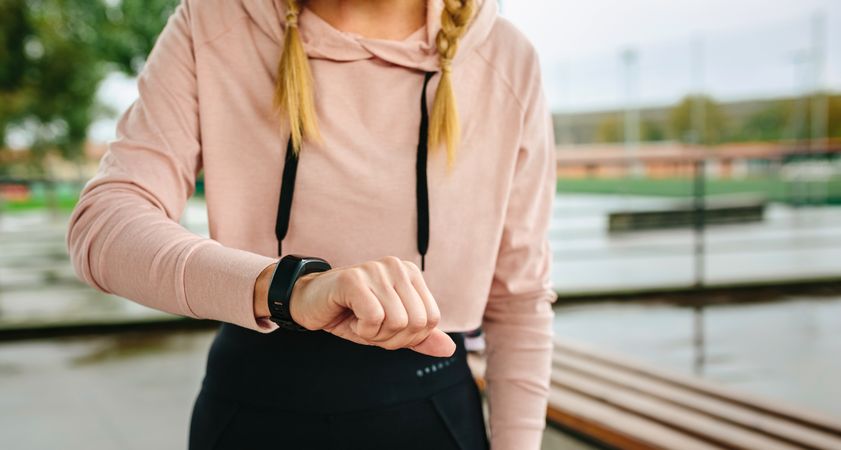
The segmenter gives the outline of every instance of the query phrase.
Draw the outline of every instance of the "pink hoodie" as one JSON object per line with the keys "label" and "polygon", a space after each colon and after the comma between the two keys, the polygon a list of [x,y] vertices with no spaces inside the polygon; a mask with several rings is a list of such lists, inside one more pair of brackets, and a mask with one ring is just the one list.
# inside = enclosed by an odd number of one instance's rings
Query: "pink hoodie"
{"label": "pink hoodie", "polygon": [[[284,0],[185,0],[170,18],[139,77],[139,99],[120,117],[117,140],[111,142],[95,177],[87,183],[70,220],[67,243],[77,275],[94,287],[173,314],[224,321],[265,333],[275,330],[273,322],[254,319],[252,297],[256,276],[278,257],[274,227],[287,138],[272,107],[274,77],[284,31]],[[452,173],[447,175],[444,149],[430,153],[428,164],[430,239],[423,274],[442,311],[441,329],[458,332],[484,326],[488,347],[486,375],[493,449],[539,449],[544,424],[549,382],[554,292],[550,283],[551,253],[546,236],[555,186],[553,131],[542,88],[537,54],[523,35],[497,13],[496,1],[485,0],[461,42],[452,68],[463,136]],[[315,100],[324,144],[303,143],[288,234],[283,241],[283,252],[321,256],[337,267],[391,255],[420,263],[416,239],[415,163],[420,115],[418,103],[424,71],[438,71],[434,41],[443,2],[431,0],[427,25],[403,41],[374,40],[337,30],[305,8],[298,22],[315,77]],[[204,174],[211,240],[184,230],[178,222],[201,168]],[[431,79],[427,97],[430,106],[439,77]]]}

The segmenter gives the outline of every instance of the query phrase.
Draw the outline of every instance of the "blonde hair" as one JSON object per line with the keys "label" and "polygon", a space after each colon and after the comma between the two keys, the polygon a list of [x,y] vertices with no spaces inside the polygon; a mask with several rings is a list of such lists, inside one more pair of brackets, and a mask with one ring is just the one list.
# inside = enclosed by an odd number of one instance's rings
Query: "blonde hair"
{"label": "blonde hair", "polygon": [[293,144],[293,151],[298,155],[304,138],[320,140],[313,96],[313,81],[308,59],[304,50],[297,25],[297,21],[300,8],[297,0],[287,0],[285,34],[282,54],[278,65],[274,99],[274,107],[286,114],[289,123],[291,139]]}
{"label": "blonde hair", "polygon": [[[278,67],[274,99],[275,108],[285,114],[289,126],[294,150],[297,156],[304,139],[320,140],[313,96],[313,82],[308,60],[302,44],[297,22],[301,0],[286,0],[286,23],[283,50]],[[475,0],[445,0],[441,16],[441,28],[435,38],[435,43],[441,69],[441,76],[435,95],[429,123],[429,149],[433,151],[444,144],[447,150],[447,167],[454,163],[456,151],[460,141],[460,127],[457,106],[452,84],[452,62],[455,57],[459,40],[464,34],[475,10]]]}

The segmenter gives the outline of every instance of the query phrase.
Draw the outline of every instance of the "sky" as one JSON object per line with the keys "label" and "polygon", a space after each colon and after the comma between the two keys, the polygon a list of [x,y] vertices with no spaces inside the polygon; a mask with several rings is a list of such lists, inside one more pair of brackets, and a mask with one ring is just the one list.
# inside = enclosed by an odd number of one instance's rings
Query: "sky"
{"label": "sky", "polygon": [[[540,55],[547,94],[554,110],[582,111],[621,107],[629,102],[642,105],[671,103],[689,92],[700,90],[722,100],[790,95],[810,89],[815,85],[813,67],[810,62],[813,16],[822,16],[825,24],[824,52],[826,63],[820,85],[841,92],[841,0],[591,0],[575,2],[560,0],[501,0],[502,13],[523,31],[536,47]],[[619,54],[627,48],[635,48],[638,62],[636,69],[625,70]]]}
{"label": "sky", "polygon": [[[641,106],[671,104],[691,92],[702,91],[721,101],[794,95],[811,90],[815,85],[841,92],[841,0],[590,0],[574,2],[562,0],[501,0],[501,10],[534,44],[540,56],[545,90],[553,111],[584,111],[622,108],[629,104]],[[123,112],[138,95],[133,80],[120,75],[111,75],[100,89],[100,97],[117,111]],[[823,40],[825,64],[822,77],[814,77],[812,30],[815,16],[823,17],[825,35]],[[92,125],[91,136],[97,140],[113,139],[116,120],[103,120]],[[637,64],[628,71],[619,55],[628,48],[635,49]]]}

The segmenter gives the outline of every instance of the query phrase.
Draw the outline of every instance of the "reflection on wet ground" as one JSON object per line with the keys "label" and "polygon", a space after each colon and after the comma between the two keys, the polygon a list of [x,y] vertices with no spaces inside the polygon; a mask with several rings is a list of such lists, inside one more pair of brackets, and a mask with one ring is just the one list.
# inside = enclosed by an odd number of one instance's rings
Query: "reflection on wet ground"
{"label": "reflection on wet ground", "polygon": [[[808,296],[790,297],[787,301],[741,304],[718,304],[704,307],[704,358],[702,376],[732,388],[787,402],[841,417],[841,341],[841,295],[827,297]],[[660,367],[687,373],[694,373],[693,308],[655,302],[635,302],[625,301],[569,306],[556,309],[555,331],[557,336],[598,346]]]}
{"label": "reflection on wet ground", "polygon": [[192,402],[200,384],[205,354],[213,333],[204,331],[158,335],[135,334],[7,343],[0,344],[0,438],[3,448],[28,449],[171,449],[186,448],[186,439]]}
{"label": "reflection on wet ground", "polygon": [[[616,209],[629,210],[655,208],[669,200],[645,197],[586,195],[563,195],[556,198],[553,220],[549,233],[553,255],[553,278],[556,288],[563,292],[598,292],[636,289],[690,287],[695,279],[694,234],[690,228],[619,233],[607,232],[607,213]],[[768,205],[762,222],[709,226],[703,239],[706,254],[703,265],[704,281],[708,284],[726,284],[750,282],[768,282],[841,276],[841,212],[841,207],[795,207],[773,203]]]}
{"label": "reflection on wet ground", "polygon": [[179,334],[157,333],[128,333],[114,335],[106,339],[102,340],[91,346],[85,354],[77,355],[68,361],[71,366],[87,366],[105,363],[117,363],[123,360],[155,355],[159,353],[183,353],[195,350],[194,343],[190,337]]}
{"label": "reflection on wet ground", "polygon": [[[82,450],[185,449],[192,405],[200,385],[207,353],[214,331],[191,331],[159,333],[130,333],[105,336],[70,338],[53,340],[0,343],[0,448],[27,450],[53,449]],[[584,449],[588,447],[552,429],[546,431],[544,450]]]}

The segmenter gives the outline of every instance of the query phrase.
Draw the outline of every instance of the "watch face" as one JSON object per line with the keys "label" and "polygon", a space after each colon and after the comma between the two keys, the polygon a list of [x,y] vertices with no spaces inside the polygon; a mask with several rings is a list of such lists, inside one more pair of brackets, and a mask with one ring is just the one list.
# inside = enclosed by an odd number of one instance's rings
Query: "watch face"
{"label": "watch face", "polygon": [[314,258],[310,257],[302,260],[302,271],[300,275],[316,272],[321,272],[326,271],[331,269],[331,266],[324,259],[318,258]]}

